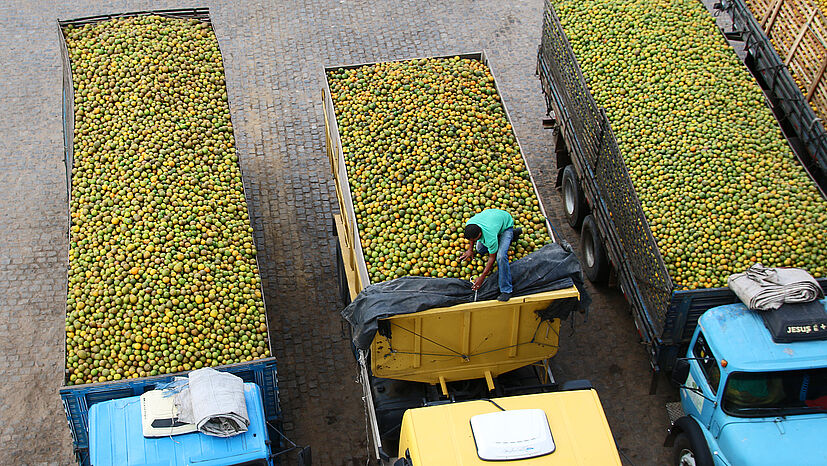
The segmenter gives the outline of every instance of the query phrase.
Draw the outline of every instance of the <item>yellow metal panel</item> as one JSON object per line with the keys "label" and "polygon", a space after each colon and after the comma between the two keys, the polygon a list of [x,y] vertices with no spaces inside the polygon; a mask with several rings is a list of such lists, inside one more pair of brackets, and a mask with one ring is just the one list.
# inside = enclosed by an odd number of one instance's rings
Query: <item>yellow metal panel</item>
{"label": "yellow metal panel", "polygon": [[553,356],[557,353],[560,320],[541,321],[535,311],[546,309],[555,299],[579,299],[579,292],[574,286],[566,289],[534,294],[529,296],[514,298],[507,302],[493,300],[432,309],[416,313],[385,318],[390,328],[390,339],[377,334],[371,346],[371,367],[373,376],[437,384],[442,380],[451,381],[484,378],[487,371],[495,377],[501,374]]}
{"label": "yellow metal panel", "polygon": [[521,307],[515,306],[512,310],[511,331],[511,335],[509,352],[508,356],[514,358],[517,354],[519,339],[520,320],[521,312]]}
{"label": "yellow metal panel", "polygon": [[[537,458],[497,462],[499,464],[518,464],[522,466],[549,465],[622,465],[611,432],[596,391],[592,390],[578,390],[500,398],[493,400],[506,410],[521,409],[544,409],[556,447],[553,453]],[[415,466],[450,465],[464,466],[485,465],[493,464],[479,459],[470,425],[470,418],[475,415],[494,412],[498,410],[494,405],[486,401],[471,401],[409,410],[404,414],[400,435],[399,455],[404,456],[407,449]]]}
{"label": "yellow metal panel", "polygon": [[353,253],[353,249],[348,247],[347,242],[347,237],[345,233],[344,225],[342,216],[334,213],[334,220],[336,227],[338,240],[340,244],[340,249],[342,253],[342,258],[351,300],[354,300],[363,287],[358,274],[356,266],[356,261]]}
{"label": "yellow metal panel", "polygon": [[490,391],[494,390],[495,388],[492,376],[490,372],[486,371],[484,375],[485,375],[485,377],[488,389]]}
{"label": "yellow metal panel", "polygon": [[369,279],[361,245],[355,213],[352,202],[347,172],[332,99],[328,87],[323,88],[323,101],[327,150],[334,178],[336,192],[340,210],[340,223],[337,227],[337,232],[343,245],[342,252],[347,251],[342,255],[350,255],[360,286],[356,291],[358,292],[369,283]]}
{"label": "yellow metal panel", "polygon": [[[418,369],[421,365],[421,348],[422,338],[418,336],[415,337],[414,348],[413,367]],[[415,318],[415,331],[417,335],[421,335],[422,329],[422,318]]]}

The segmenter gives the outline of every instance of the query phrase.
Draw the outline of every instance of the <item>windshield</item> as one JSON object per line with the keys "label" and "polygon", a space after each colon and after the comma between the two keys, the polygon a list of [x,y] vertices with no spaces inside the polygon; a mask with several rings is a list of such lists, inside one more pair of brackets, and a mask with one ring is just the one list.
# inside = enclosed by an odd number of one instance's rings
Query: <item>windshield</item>
{"label": "windshield", "polygon": [[729,375],[724,392],[722,407],[729,415],[747,417],[776,416],[827,412],[827,367],[807,370],[752,373],[737,372]]}

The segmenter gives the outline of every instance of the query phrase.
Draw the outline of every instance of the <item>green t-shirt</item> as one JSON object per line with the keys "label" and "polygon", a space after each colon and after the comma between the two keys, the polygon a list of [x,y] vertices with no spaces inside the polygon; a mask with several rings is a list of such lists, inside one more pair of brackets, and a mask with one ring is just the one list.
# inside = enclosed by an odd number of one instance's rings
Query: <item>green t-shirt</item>
{"label": "green t-shirt", "polygon": [[487,209],[472,217],[466,224],[476,224],[482,229],[482,236],[481,241],[488,250],[489,254],[497,254],[499,244],[498,237],[504,231],[514,226],[514,222],[512,217],[508,212],[498,209]]}

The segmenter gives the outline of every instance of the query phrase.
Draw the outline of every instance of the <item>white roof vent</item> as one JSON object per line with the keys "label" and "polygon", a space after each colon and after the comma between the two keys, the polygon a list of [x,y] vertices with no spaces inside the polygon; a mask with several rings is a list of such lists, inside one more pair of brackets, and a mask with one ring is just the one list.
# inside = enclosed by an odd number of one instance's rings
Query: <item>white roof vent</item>
{"label": "white roof vent", "polygon": [[551,434],[549,425],[544,411],[540,409],[522,409],[497,412],[473,416],[470,421],[478,455],[482,460],[493,461],[526,459],[545,455],[553,452],[556,448]]}

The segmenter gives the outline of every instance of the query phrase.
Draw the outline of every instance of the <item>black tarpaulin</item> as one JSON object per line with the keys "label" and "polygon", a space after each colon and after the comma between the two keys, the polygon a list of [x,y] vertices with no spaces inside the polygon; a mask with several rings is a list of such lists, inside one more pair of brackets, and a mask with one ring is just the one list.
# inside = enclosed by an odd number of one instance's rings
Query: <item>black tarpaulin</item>
{"label": "black tarpaulin", "polygon": [[[475,295],[471,282],[455,278],[404,277],[367,286],[341,314],[351,325],[354,345],[360,349],[368,349],[378,328],[378,320],[396,315],[413,313],[435,308],[452,306],[463,303],[496,299],[499,294],[498,277],[496,271],[488,277]],[[579,262],[567,243],[551,243],[527,256],[510,264],[514,297],[567,288],[575,284],[581,295],[579,306],[587,311],[591,299],[586,294]],[[549,309],[538,312],[543,319],[558,318],[565,319],[576,307],[574,298],[551,304]]]}

